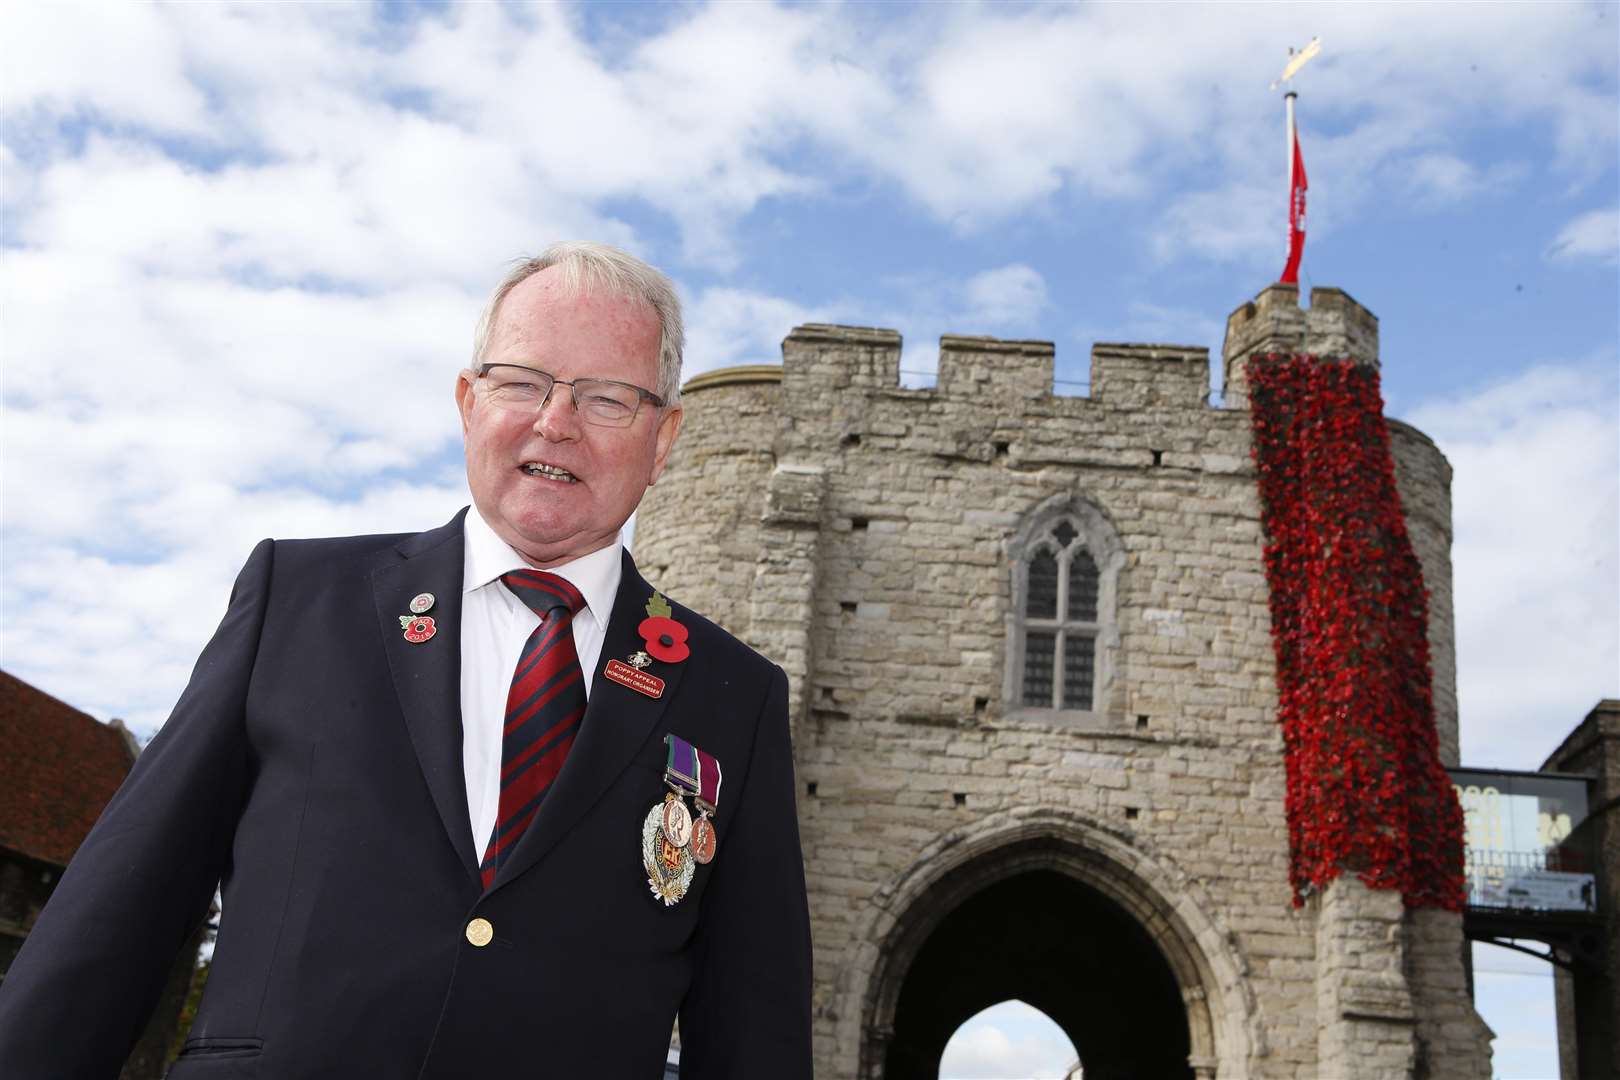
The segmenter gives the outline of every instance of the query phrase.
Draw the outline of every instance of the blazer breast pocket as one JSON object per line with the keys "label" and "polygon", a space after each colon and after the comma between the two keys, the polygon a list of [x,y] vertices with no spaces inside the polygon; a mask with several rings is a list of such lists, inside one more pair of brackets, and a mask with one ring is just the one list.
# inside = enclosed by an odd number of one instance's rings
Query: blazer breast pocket
{"label": "blazer breast pocket", "polygon": [[197,1037],[183,1043],[180,1054],[166,1075],[166,1080],[257,1080],[260,1074],[258,1067],[264,1040],[254,1037],[233,1038],[227,1037]]}

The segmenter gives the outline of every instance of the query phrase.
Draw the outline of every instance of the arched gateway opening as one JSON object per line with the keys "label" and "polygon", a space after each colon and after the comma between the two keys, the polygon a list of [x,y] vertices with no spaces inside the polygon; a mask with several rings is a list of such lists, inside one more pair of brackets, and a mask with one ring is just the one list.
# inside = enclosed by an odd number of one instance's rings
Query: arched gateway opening
{"label": "arched gateway opening", "polygon": [[1203,915],[1188,886],[1120,837],[1062,814],[983,823],[967,836],[950,836],[923,853],[910,876],[889,890],[873,923],[869,967],[849,974],[865,984],[860,1061],[861,1080],[937,1080],[945,1043],[966,1019],[998,1001],[1021,999],[1056,1021],[1077,1048],[1086,1080],[1120,1080],[1141,1077],[1214,1080],[1219,1062],[1243,1062],[1246,1052],[1244,995],[1224,935]]}
{"label": "arched gateway opening", "polygon": [[1093,889],[1056,870],[1033,870],[990,884],[947,913],[923,944],[902,981],[882,1074],[885,1080],[937,1080],[945,1044],[962,1022],[990,1005],[1011,998],[1022,999],[1053,1019],[1076,1047],[1087,1080],[1191,1080],[1187,1011],[1171,968],[1149,934],[1126,911]]}

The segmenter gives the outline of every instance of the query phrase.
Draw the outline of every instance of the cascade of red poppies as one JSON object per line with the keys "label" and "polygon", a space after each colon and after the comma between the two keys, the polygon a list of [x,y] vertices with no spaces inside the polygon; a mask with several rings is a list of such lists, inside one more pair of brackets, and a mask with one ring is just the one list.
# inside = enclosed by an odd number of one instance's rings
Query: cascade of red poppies
{"label": "cascade of red poppies", "polygon": [[1249,392],[1266,543],[1265,554],[1285,751],[1292,882],[1296,905],[1348,869],[1372,887],[1400,889],[1407,905],[1460,910],[1464,902],[1461,811],[1439,757],[1431,693],[1426,591],[1401,510],[1376,369],[1364,365],[1274,353],[1253,358],[1249,365]]}

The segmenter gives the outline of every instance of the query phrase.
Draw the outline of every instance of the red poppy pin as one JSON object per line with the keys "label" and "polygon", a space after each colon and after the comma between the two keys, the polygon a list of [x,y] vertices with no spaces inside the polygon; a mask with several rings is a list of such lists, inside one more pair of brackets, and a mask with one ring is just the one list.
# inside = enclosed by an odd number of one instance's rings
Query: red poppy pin
{"label": "red poppy pin", "polygon": [[422,643],[432,638],[437,633],[433,617],[421,615],[407,615],[398,616],[405,640],[412,643]]}
{"label": "red poppy pin", "polygon": [[645,651],[655,659],[668,663],[678,663],[689,657],[691,651],[686,643],[688,630],[672,617],[672,610],[667,600],[655,591],[646,606],[648,617],[639,624],[638,632],[645,642]]}

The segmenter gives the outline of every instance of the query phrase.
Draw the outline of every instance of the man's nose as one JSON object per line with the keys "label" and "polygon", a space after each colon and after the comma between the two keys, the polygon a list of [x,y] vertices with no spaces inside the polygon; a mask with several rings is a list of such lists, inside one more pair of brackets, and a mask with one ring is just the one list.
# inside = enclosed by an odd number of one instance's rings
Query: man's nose
{"label": "man's nose", "polygon": [[564,441],[577,437],[580,423],[573,399],[572,387],[554,381],[547,395],[538,408],[534,422],[535,430],[550,441]]}

